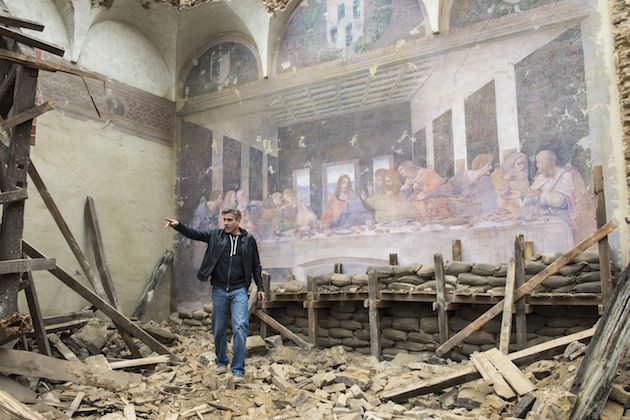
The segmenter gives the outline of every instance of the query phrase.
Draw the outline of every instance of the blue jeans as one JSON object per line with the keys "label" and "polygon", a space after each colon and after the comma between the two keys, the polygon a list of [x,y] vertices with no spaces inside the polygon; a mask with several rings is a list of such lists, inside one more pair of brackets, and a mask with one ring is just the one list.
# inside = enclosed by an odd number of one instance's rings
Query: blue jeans
{"label": "blue jeans", "polygon": [[248,309],[248,296],[245,288],[241,288],[227,292],[225,289],[217,288],[213,288],[212,295],[213,304],[212,313],[212,332],[214,336],[214,341],[217,366],[228,366],[227,347],[227,333],[228,315],[231,311],[232,330],[233,334],[232,347],[233,356],[231,366],[232,374],[240,376],[244,376],[244,367],[249,316]]}

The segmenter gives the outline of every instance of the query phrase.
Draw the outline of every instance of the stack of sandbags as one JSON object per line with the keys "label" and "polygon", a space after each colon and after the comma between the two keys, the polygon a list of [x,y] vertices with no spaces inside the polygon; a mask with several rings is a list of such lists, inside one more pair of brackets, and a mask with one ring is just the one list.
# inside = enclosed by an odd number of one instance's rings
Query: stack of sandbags
{"label": "stack of sandbags", "polygon": [[364,354],[369,354],[370,350],[369,333],[369,319],[367,309],[363,308],[360,302],[346,301],[341,302],[333,302],[328,310],[323,309],[319,311],[318,330],[318,345],[326,347],[342,345],[348,350],[354,350]]}
{"label": "stack of sandbags", "polygon": [[357,274],[355,275],[330,273],[319,275],[314,277],[317,284],[319,293],[348,293],[367,292],[368,277],[367,274]]}

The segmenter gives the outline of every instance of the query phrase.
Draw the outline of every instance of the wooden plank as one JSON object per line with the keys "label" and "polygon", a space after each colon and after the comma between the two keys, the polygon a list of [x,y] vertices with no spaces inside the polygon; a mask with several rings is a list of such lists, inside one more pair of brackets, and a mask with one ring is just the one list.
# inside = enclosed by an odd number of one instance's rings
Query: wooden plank
{"label": "wooden plank", "polygon": [[32,321],[39,352],[50,357],[52,355],[46,332],[45,324],[44,323],[42,313],[37,295],[36,288],[33,280],[32,273],[28,272],[26,275],[29,282],[29,285],[24,289],[30,314]]}
{"label": "wooden plank", "polygon": [[9,415],[13,418],[28,420],[43,420],[46,418],[26,406],[6,392],[0,389],[0,412],[3,412]]}
{"label": "wooden plank", "polygon": [[20,18],[10,15],[4,13],[0,13],[0,24],[7,26],[20,28],[24,28],[40,32],[44,30],[45,26],[42,24],[28,19]]}
{"label": "wooden plank", "polygon": [[14,40],[22,44],[27,45],[31,47],[37,48],[55,55],[63,57],[65,50],[61,47],[57,45],[40,39],[26,34],[21,32],[15,31],[5,27],[0,26],[0,35]]}
{"label": "wooden plank", "polygon": [[87,71],[74,67],[70,67],[66,65],[52,62],[35,57],[7,50],[0,49],[0,60],[10,61],[32,69],[64,73],[104,81],[110,80],[108,77],[98,73]]}
{"label": "wooden plank", "polygon": [[448,327],[448,322],[446,310],[446,291],[443,258],[441,254],[434,254],[434,261],[436,285],[436,307],[438,318],[439,335],[440,343],[445,343],[448,339],[449,334]]}
{"label": "wooden plank", "polygon": [[[601,239],[598,244],[600,271],[602,303],[605,309],[610,302],[612,295],[612,276],[611,271],[610,248],[608,237]],[[598,228],[606,224],[607,219],[606,210],[606,203],[603,170],[602,165],[598,165],[592,168],[593,188],[596,198],[596,220]]]}
{"label": "wooden plank", "polygon": [[32,180],[56,224],[81,267],[93,289],[98,296],[103,296],[97,284],[96,276],[92,267],[71,231],[64,218],[51,195],[32,161],[28,167],[28,173]]}
{"label": "wooden plank", "polygon": [[[139,327],[127,317],[89,289],[71,276],[62,268],[57,265],[57,268],[48,271],[74,291],[101,311],[111,319],[117,327],[121,327],[124,331],[137,338],[148,346],[152,350],[160,354],[165,354],[170,353],[168,349]],[[40,258],[46,257],[27,243],[23,242],[25,253],[31,257]]]}
{"label": "wooden plank", "polygon": [[133,359],[117,361],[109,362],[110,369],[122,369],[131,367],[135,367],[167,363],[171,360],[170,355],[161,355],[157,356],[153,356],[142,358]]}
{"label": "wooden plank", "polygon": [[[0,193],[0,204],[10,203],[17,201],[22,201],[28,199],[28,193],[26,189],[22,188],[18,188],[18,189],[11,191],[4,192]],[[2,165],[2,162],[0,162],[0,165]]]}
{"label": "wooden plank", "polygon": [[85,392],[81,391],[79,391],[73,400],[69,408],[65,413],[67,417],[72,418],[72,417],[79,407],[82,401],[85,396]]}
{"label": "wooden plank", "polygon": [[[403,402],[410,398],[435,392],[454,386],[475,380],[481,377],[479,371],[474,367],[463,367],[454,372],[443,376],[420,381],[387,391],[381,394],[380,399],[384,401],[390,400],[396,402]],[[519,351],[506,355],[512,362],[518,365],[528,364],[544,358],[561,351],[570,343],[592,337],[595,331],[595,327],[580,332],[556,339]]]}
{"label": "wooden plank", "polygon": [[58,324],[76,320],[81,320],[93,318],[95,317],[93,310],[82,310],[80,311],[65,314],[55,315],[43,317],[44,324],[48,326],[49,325]]}
{"label": "wooden plank", "polygon": [[491,384],[493,384],[494,392],[502,398],[510,400],[516,396],[516,395],[502,376],[492,363],[488,359],[485,353],[473,353],[471,356],[471,360],[483,378]]}
{"label": "wooden plank", "polygon": [[[88,196],[86,200],[86,204],[84,210],[87,228],[90,235],[93,250],[101,284],[111,305],[119,311],[120,307],[118,300],[114,284],[107,264],[101,232],[95,207],[92,197]],[[122,339],[134,357],[142,357],[139,348],[134,342],[132,337],[121,328],[117,327]]]}
{"label": "wooden plank", "polygon": [[11,129],[19,124],[21,124],[27,121],[32,120],[51,110],[55,109],[55,105],[52,103],[47,101],[42,104],[34,106],[34,107],[27,110],[19,113],[1,122],[0,123],[0,128],[7,130]]}
{"label": "wooden plank", "polygon": [[461,240],[457,239],[452,241],[452,260],[455,261],[462,261],[462,255]]}
{"label": "wooden plank", "polygon": [[173,260],[174,253],[170,250],[167,250],[156,265],[144,290],[138,304],[133,312],[132,316],[139,319],[143,317],[149,304],[153,299],[155,290],[158,288]]}
{"label": "wooden plank", "polygon": [[[517,289],[514,294],[514,302],[529,294],[532,290],[550,276],[554,274],[561,268],[573,260],[578,255],[603,238],[618,227],[613,223],[609,223],[598,230],[588,238],[579,243],[579,244],[556,260]],[[439,355],[443,355],[471,334],[478,330],[484,325],[500,313],[503,307],[503,301],[500,301],[470,324],[461,330],[438,348],[436,351]]]}
{"label": "wooden plank", "polygon": [[[13,131],[9,148],[8,157],[4,162],[7,166],[5,176],[5,191],[12,191],[19,188],[27,189],[27,167],[29,163],[30,143],[32,131],[32,121],[27,121],[17,126]],[[17,259],[22,258],[21,244],[24,225],[24,216],[25,200],[3,204],[0,234],[0,261]],[[14,111],[18,113],[30,108],[34,105],[38,72],[35,70],[19,67],[16,72],[13,106]],[[2,275],[0,279],[0,296],[4,296],[0,307],[0,319],[18,311],[17,297],[20,278],[19,273]]]}
{"label": "wooden plank", "polygon": [[56,262],[55,258],[43,258],[39,259],[19,259],[3,261],[0,261],[0,274],[24,273],[24,272],[48,270],[54,269],[56,266]]}
{"label": "wooden plank", "polygon": [[501,374],[519,396],[524,395],[535,390],[536,388],[532,382],[524,375],[518,367],[516,367],[508,357],[497,349],[493,348],[485,352],[488,359]]}
{"label": "wooden plank", "polygon": [[526,260],[529,259],[531,259],[534,255],[534,245],[533,241],[525,241],[524,255]]}
{"label": "wooden plank", "polygon": [[48,335],[49,342],[50,341],[66,360],[71,361],[80,362],[80,360],[61,340],[56,334],[52,333]]}
{"label": "wooden plank", "polygon": [[312,276],[307,276],[307,301],[305,302],[307,305],[308,332],[311,343],[315,346],[317,346],[318,340],[318,310],[313,303],[318,300],[317,288],[317,284],[316,279]]}
{"label": "wooden plank", "polygon": [[[527,325],[526,308],[527,304],[525,299],[517,301],[515,305],[516,319],[516,345],[519,350],[524,349],[527,345]],[[515,251],[514,257],[515,265],[515,288],[519,288],[525,281],[525,255],[524,236],[520,234],[515,237],[515,243],[514,247]]]}
{"label": "wooden plank", "polygon": [[499,348],[504,354],[509,354],[509,345],[511,333],[512,319],[513,300],[515,280],[515,263],[514,258],[511,258],[509,263],[508,268],[505,286],[505,292],[503,312],[501,326]]}
{"label": "wooden plank", "polygon": [[8,393],[19,401],[23,403],[37,403],[38,394],[34,391],[20,384],[13,379],[1,374],[0,375],[0,389],[1,389]]}
{"label": "wooden plank", "polygon": [[286,338],[292,341],[301,348],[309,350],[314,346],[307,342],[292,332],[269,315],[261,310],[257,309],[252,313],[257,317],[263,322]]}
{"label": "wooden plank", "polygon": [[368,310],[370,339],[370,354],[374,357],[380,360],[381,356],[381,343],[380,339],[381,335],[380,314],[380,310],[376,304],[380,299],[380,291],[378,283],[378,276],[374,273],[368,273],[368,298],[369,306]]}
{"label": "wooden plank", "polygon": [[625,270],[613,293],[612,299],[596,327],[595,334],[589,346],[572,385],[571,390],[577,397],[571,419],[599,418],[609,395],[612,382],[617,372],[620,363],[626,353],[630,339],[630,265]]}
{"label": "wooden plank", "polygon": [[82,363],[61,360],[31,352],[0,348],[0,371],[11,374],[46,378],[56,380],[73,382],[79,384],[97,386],[113,390],[125,390],[132,384],[142,382],[142,375],[123,372],[116,372],[105,369],[90,367]]}

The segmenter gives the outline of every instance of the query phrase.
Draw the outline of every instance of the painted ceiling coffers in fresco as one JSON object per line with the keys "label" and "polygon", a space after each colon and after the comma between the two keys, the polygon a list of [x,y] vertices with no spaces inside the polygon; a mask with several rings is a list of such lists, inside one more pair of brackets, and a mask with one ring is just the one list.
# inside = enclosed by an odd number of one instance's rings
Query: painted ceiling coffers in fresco
{"label": "painted ceiling coffers in fresco", "polygon": [[276,72],[279,73],[323,62],[350,57],[358,53],[396,44],[408,39],[423,37],[426,33],[424,16],[417,0],[304,0],[297,8],[284,33],[276,60]]}
{"label": "painted ceiling coffers in fresco", "polygon": [[517,13],[559,1],[560,0],[453,0],[453,4],[451,9],[449,25],[452,28],[462,27],[468,25]]}

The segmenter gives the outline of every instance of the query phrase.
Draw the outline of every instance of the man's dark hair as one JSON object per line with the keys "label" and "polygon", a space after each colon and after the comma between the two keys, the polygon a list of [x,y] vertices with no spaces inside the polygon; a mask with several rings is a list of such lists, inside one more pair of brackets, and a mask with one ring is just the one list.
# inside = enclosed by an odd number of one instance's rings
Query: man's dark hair
{"label": "man's dark hair", "polygon": [[223,215],[227,214],[231,214],[234,216],[235,220],[240,221],[241,219],[242,214],[240,210],[231,208],[229,209],[225,209],[221,211],[222,216]]}

